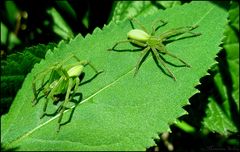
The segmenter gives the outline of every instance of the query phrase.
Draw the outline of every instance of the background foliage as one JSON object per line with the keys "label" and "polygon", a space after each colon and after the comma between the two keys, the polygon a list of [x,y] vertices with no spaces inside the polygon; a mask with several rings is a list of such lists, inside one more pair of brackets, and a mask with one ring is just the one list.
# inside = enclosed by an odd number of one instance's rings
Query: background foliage
{"label": "background foliage", "polygon": [[[1,2],[1,93],[1,114],[7,114],[10,106],[23,81],[32,68],[34,64],[39,62],[45,58],[45,53],[49,50],[55,54],[59,53],[60,48],[66,44],[75,37],[79,32],[83,37],[88,33],[92,33],[96,27],[102,28],[105,24],[112,23],[119,23],[125,20],[130,16],[141,17],[150,15],[158,11],[184,4],[184,1],[150,2],[117,2],[111,3],[107,2],[71,1],[57,1],[49,3],[28,1],[19,3],[18,1]],[[213,66],[209,71],[210,75],[200,78],[201,85],[195,87],[201,91],[190,98],[191,105],[183,107],[190,114],[182,116],[175,124],[170,126],[172,133],[161,132],[161,139],[155,141],[157,145],[147,149],[149,151],[161,149],[169,150],[176,149],[197,149],[202,148],[209,149],[220,148],[239,149],[238,133],[239,127],[239,41],[238,32],[239,34],[239,2],[213,2],[219,7],[223,9],[229,13],[229,23],[225,30],[225,37],[222,44],[222,49],[219,53],[216,59],[219,63]],[[83,39],[79,35],[77,39]],[[95,35],[99,32],[96,30]],[[63,39],[61,43],[57,44]]]}

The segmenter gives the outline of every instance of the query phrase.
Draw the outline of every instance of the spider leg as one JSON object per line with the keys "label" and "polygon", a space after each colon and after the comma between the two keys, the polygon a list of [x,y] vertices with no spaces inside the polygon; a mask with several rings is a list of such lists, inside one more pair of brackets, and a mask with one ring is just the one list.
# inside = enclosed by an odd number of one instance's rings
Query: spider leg
{"label": "spider leg", "polygon": [[54,88],[47,94],[45,94],[45,98],[46,98],[43,108],[43,113],[40,118],[41,119],[42,118],[47,114],[46,111],[49,99],[49,98],[53,98],[52,100],[54,101],[54,95],[56,92],[56,88],[58,88],[58,87],[60,83],[61,85],[64,80],[62,76],[59,80],[59,83],[58,82],[57,87]]}
{"label": "spider leg", "polygon": [[117,42],[116,43],[111,49],[108,49],[108,51],[110,51],[114,50],[116,46],[122,43],[132,43],[142,47],[146,47],[147,44],[134,40],[130,39],[128,40],[124,40]]}
{"label": "spider leg", "polygon": [[88,65],[94,70],[96,74],[102,73],[104,71],[102,70],[98,71],[91,63],[92,62],[88,62]]}
{"label": "spider leg", "polygon": [[88,65],[94,70],[96,74],[98,74],[104,71],[100,70],[102,71],[99,71],[93,66],[94,65],[90,63],[92,62],[86,61],[85,62],[84,66],[87,65]]}
{"label": "spider leg", "polygon": [[110,51],[114,50],[116,46],[122,43],[129,43],[131,41],[129,40],[124,40],[116,42],[114,46],[111,48],[107,50]]}
{"label": "spider leg", "polygon": [[46,97],[46,98],[43,109],[43,113],[40,117],[41,120],[46,114],[46,111],[49,99],[48,101],[48,97]]}
{"label": "spider leg", "polygon": [[[163,20],[159,19],[157,20],[156,20],[153,22],[151,35],[155,35],[156,30],[157,32],[158,27],[163,26],[166,24],[167,24],[167,22]],[[163,24],[156,27],[156,25],[159,21],[160,22]]]}
{"label": "spider leg", "polygon": [[164,52],[167,54],[172,57],[177,59],[188,67],[192,67],[190,65],[183,60],[178,57],[175,55],[168,52]]}
{"label": "spider leg", "polygon": [[[71,58],[75,58],[79,63],[74,64],[70,65],[73,66],[81,64],[85,66],[88,65],[94,70],[97,74],[102,72],[103,71],[98,71],[89,61],[85,60],[81,61],[76,55],[72,54],[69,58],[62,62],[65,62],[71,59]],[[66,76],[66,72],[63,72],[65,76]]]}
{"label": "spider leg", "polygon": [[[173,29],[167,30],[169,31],[164,32],[161,34],[160,34],[159,38],[163,40],[167,39],[168,38],[173,36],[180,35],[187,33],[189,33],[193,35],[193,36],[197,36],[201,35],[201,33],[197,33],[191,32],[192,30],[198,27],[196,24],[195,26],[191,26],[181,27]],[[176,40],[179,39],[178,37]]]}
{"label": "spider leg", "polygon": [[174,75],[170,70],[165,64],[163,60],[161,59],[157,50],[153,47],[151,47],[152,51],[153,51],[154,55],[158,61],[159,62],[166,68],[168,72],[175,81],[176,81],[176,79]]}
{"label": "spider leg", "polygon": [[150,47],[146,47],[143,51],[142,49],[141,55],[136,65],[136,67],[134,75],[135,77],[138,71],[140,66],[143,59],[146,55],[150,49]]}
{"label": "spider leg", "polygon": [[[62,73],[64,77],[68,79],[69,79],[69,76],[66,70],[61,68],[57,69],[59,70],[56,70],[57,73],[62,76]],[[59,80],[62,78],[63,79],[61,76]]]}
{"label": "spider leg", "polygon": [[73,80],[72,78],[69,78],[68,86],[66,94],[65,99],[62,105],[61,104],[62,108],[60,112],[60,115],[58,120],[58,124],[59,124],[57,132],[61,131],[60,130],[62,117],[63,117],[63,114],[66,108],[65,105],[69,102],[69,98],[71,90],[73,86],[74,85]]}
{"label": "spider leg", "polygon": [[63,117],[63,114],[65,110],[65,109],[64,105],[61,109],[60,114],[58,121],[58,127],[57,132],[61,131],[60,130],[62,117]]}
{"label": "spider leg", "polygon": [[78,62],[82,62],[81,61],[76,55],[72,54],[60,63],[61,67],[65,62],[69,62],[68,61],[72,59],[70,58],[73,58],[77,60]]}
{"label": "spider leg", "polygon": [[172,57],[177,59],[185,65],[185,66],[190,67],[192,66],[190,65],[180,58],[173,54],[167,51],[165,47],[163,46],[158,46],[157,49],[161,52],[166,54]]}
{"label": "spider leg", "polygon": [[73,56],[76,60],[80,62],[81,60],[75,55],[73,55]]}
{"label": "spider leg", "polygon": [[133,24],[133,22],[139,25],[142,30],[147,33],[148,33],[147,28],[146,30],[145,26],[142,26],[144,25],[137,20],[138,19],[133,18],[129,18],[129,19]]}
{"label": "spider leg", "polygon": [[37,101],[37,98],[38,94],[36,88],[36,83],[34,80],[32,83],[32,88],[34,96],[33,101],[32,99],[32,104],[33,106],[36,105]]}
{"label": "spider leg", "polygon": [[98,74],[104,71],[99,71],[92,65],[94,64],[90,64],[92,63],[87,60],[83,60],[81,61],[80,61],[77,63],[69,65],[69,67],[71,67],[79,65],[85,66],[84,67],[88,65],[93,69],[96,74]]}
{"label": "spider leg", "polygon": [[[39,92],[38,90],[40,89],[41,90],[43,86],[45,81],[44,81],[47,74],[47,73],[55,68],[55,66],[52,67],[44,71],[39,73],[35,76],[34,77],[32,84],[32,88],[34,96],[34,100],[33,98],[32,103],[33,106],[37,104],[37,99]],[[42,77],[41,87],[38,89],[37,90],[36,84],[39,79],[41,79]]]}
{"label": "spider leg", "polygon": [[78,61],[80,61],[80,60],[76,55],[72,54],[69,56],[59,64],[62,65],[67,62],[71,59],[74,58]]}
{"label": "spider leg", "polygon": [[[75,55],[74,54],[70,54],[71,55],[66,58],[66,59],[61,62],[57,66],[56,70],[58,70],[57,72],[61,75],[61,72],[59,73],[59,70],[58,69],[61,69],[64,64],[73,58],[76,59],[78,62],[82,61]],[[65,74],[63,73],[65,75]],[[60,70],[61,71],[61,70]]]}
{"label": "spider leg", "polygon": [[[75,87],[73,82],[73,84],[74,88],[72,94],[71,95],[70,102],[72,100],[76,93],[80,83],[80,79],[77,77],[73,80],[75,81]],[[60,111],[64,106],[64,102],[63,102],[56,111],[55,113],[59,113]]]}
{"label": "spider leg", "polygon": [[72,95],[71,94],[71,99],[69,100],[73,100],[72,99],[75,95],[76,92],[78,88],[80,83],[80,80],[77,76],[75,79],[75,87],[74,87]]}

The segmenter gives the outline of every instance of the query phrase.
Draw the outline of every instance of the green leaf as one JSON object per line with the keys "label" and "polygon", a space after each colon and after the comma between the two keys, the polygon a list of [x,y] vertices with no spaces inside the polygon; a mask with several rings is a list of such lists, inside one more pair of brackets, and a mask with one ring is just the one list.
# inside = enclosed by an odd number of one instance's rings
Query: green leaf
{"label": "green leaf", "polygon": [[8,56],[7,59],[8,60],[2,60],[1,62],[3,66],[1,68],[3,76],[4,75],[12,75],[16,74],[21,75],[25,75],[30,71],[34,64],[40,62],[40,60],[44,58],[47,51],[47,50],[52,49],[56,46],[55,44],[51,43],[50,43],[47,45],[39,44],[39,45],[31,47],[26,48],[21,52],[14,53]]}
{"label": "green leaf", "polygon": [[77,15],[75,11],[69,2],[70,1],[64,0],[60,1],[55,1],[55,2],[60,9],[64,12],[68,14],[69,14],[70,17],[76,21],[77,19]]}
{"label": "green leaf", "polygon": [[116,22],[116,23],[124,20],[129,18],[130,17],[135,17],[139,16],[144,15],[146,16],[151,14],[155,12],[157,12],[158,8],[155,6],[149,1],[118,1],[115,6],[111,20],[112,22]]}
{"label": "green leaf", "polygon": [[1,44],[6,44],[8,36],[8,30],[6,26],[1,22]]}
{"label": "green leaf", "polygon": [[18,15],[20,15],[20,11],[18,7],[17,6],[14,1],[5,1],[4,3],[6,11],[6,15],[9,23],[10,23],[12,29],[14,29],[16,24]]}
{"label": "green leaf", "polygon": [[158,4],[165,8],[170,8],[181,4],[181,1],[156,1],[156,4]]}
{"label": "green leaf", "polygon": [[111,21],[116,22],[118,22],[129,18],[130,17],[145,16],[152,14],[155,12],[157,12],[159,8],[165,9],[163,8],[169,8],[178,5],[182,4],[181,3],[180,1],[159,1],[155,2],[151,1],[118,1],[115,6],[112,14]]}
{"label": "green leaf", "polygon": [[226,51],[227,55],[227,61],[228,67],[227,67],[229,71],[229,76],[231,80],[232,84],[230,84],[231,88],[232,96],[234,100],[239,114],[239,44],[238,35],[236,34],[235,33],[232,28],[229,27],[227,31],[224,33],[227,33],[227,37],[224,42],[224,44],[223,46]]}
{"label": "green leaf", "polygon": [[68,24],[67,24],[59,13],[55,8],[52,8],[47,11],[49,15],[51,15],[53,19],[53,28],[54,32],[63,38],[63,39],[68,40],[72,38],[73,38],[73,33],[71,29]]}
{"label": "green leaf", "polygon": [[[149,29],[151,28],[151,23],[158,18],[168,21],[167,25],[160,28],[158,32],[162,32],[172,28],[197,24],[200,26],[194,32],[202,32],[201,36],[183,39],[166,45],[168,50],[184,59],[192,66],[191,68],[177,67],[168,65],[177,78],[177,82],[162,72],[150,56],[143,63],[136,77],[133,77],[135,66],[141,52],[124,52],[108,51],[117,41],[125,39],[128,31],[132,29],[131,24],[126,20],[117,24],[113,23],[105,27],[101,30],[97,28],[92,35],[88,35],[84,38],[79,35],[68,44],[60,43],[54,53],[50,52],[45,56],[47,57],[34,67],[31,73],[27,76],[21,89],[18,93],[8,114],[2,117],[1,126],[1,140],[5,149],[16,148],[19,150],[125,150],[142,150],[155,144],[153,138],[158,138],[158,133],[169,131],[169,124],[174,123],[178,117],[186,113],[182,107],[188,103],[188,99],[198,91],[193,87],[198,84],[201,77],[207,74],[207,70],[216,62],[214,59],[220,48],[219,46],[223,36],[224,26],[226,22],[227,13],[221,8],[209,2],[193,2],[191,3],[157,12],[150,16],[145,17],[139,16],[138,19],[141,22]],[[31,85],[32,85],[33,75],[47,68],[57,61],[61,61],[71,54],[74,54],[81,59],[87,59],[100,70],[105,71],[90,82],[80,86],[78,91],[82,93],[83,97],[82,101],[76,108],[74,112],[70,123],[63,125],[59,133],[56,133],[58,116],[51,117],[39,118],[42,111],[43,99],[34,107],[30,106],[33,95]],[[87,80],[94,74],[90,68],[85,68],[86,75],[84,79]],[[125,48],[135,48],[129,44],[124,44],[118,49]],[[71,110],[64,113],[64,120],[68,120]],[[179,64],[176,60],[172,60],[170,57],[164,56],[166,60]],[[49,110],[55,109],[54,105],[48,105]]]}
{"label": "green leaf", "polygon": [[[209,99],[208,107],[206,112],[206,116],[203,121],[204,127],[205,127],[214,132],[218,132],[220,134],[228,135],[234,132],[238,132],[237,128],[239,124],[239,118],[238,120],[239,110],[239,45],[238,36],[235,32],[232,26],[228,25],[226,28],[224,33],[225,35],[223,47],[225,52],[227,56],[219,57],[220,62],[218,66],[215,71],[217,72],[214,78],[214,82],[217,92],[212,95]],[[230,9],[229,12],[230,20],[229,24],[232,24],[233,9]],[[233,2],[231,8],[233,8],[234,4]]]}
{"label": "green leaf", "polygon": [[221,134],[227,135],[231,132],[237,132],[237,128],[236,127],[229,116],[227,116],[219,105],[217,104],[215,99],[212,98],[214,97],[210,97],[209,100],[208,107],[206,113],[207,117],[204,118],[204,125],[209,129],[214,132],[217,132]]}
{"label": "green leaf", "polygon": [[12,32],[1,22],[1,45],[8,45],[8,49],[11,49],[15,47],[13,46],[15,46],[21,43],[21,42],[16,35]]}
{"label": "green leaf", "polygon": [[231,5],[229,13],[229,18],[232,26],[235,27],[239,32],[239,2],[233,1],[231,1]]}
{"label": "green leaf", "polygon": [[38,45],[33,47],[25,48],[21,54],[20,52],[9,55],[6,60],[2,60],[1,63],[1,103],[0,101],[1,107],[1,114],[7,111],[9,108],[3,107],[6,102],[10,104],[17,92],[20,88],[25,77],[30,71],[35,63],[41,62],[39,61],[44,58],[46,53],[48,49],[53,49],[55,45],[56,44],[50,43],[47,45],[40,44]]}

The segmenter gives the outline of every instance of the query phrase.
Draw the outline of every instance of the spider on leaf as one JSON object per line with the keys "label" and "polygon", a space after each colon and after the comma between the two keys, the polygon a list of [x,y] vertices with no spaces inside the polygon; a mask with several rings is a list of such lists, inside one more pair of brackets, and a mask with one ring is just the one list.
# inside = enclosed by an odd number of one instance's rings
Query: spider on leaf
{"label": "spider on leaf", "polygon": [[[64,100],[57,109],[55,113],[60,113],[60,115],[58,121],[59,126],[57,131],[61,130],[60,129],[61,122],[63,115],[64,112],[68,106],[69,103],[75,95],[76,91],[77,91],[80,84],[80,80],[79,76],[83,73],[83,69],[88,65],[93,69],[96,74],[97,75],[104,71],[97,71],[95,67],[88,61],[86,60],[82,60],[82,61],[77,57],[74,55],[72,55],[67,58],[61,62],[56,63],[52,66],[49,67],[43,71],[34,76],[34,78],[32,84],[32,88],[34,96],[34,98],[32,102],[33,106],[37,104],[39,99],[38,95],[39,95],[41,91],[43,93],[45,98],[46,98],[45,103],[43,109],[43,113],[41,117],[39,118],[43,118],[45,115],[49,115],[46,112],[49,99],[53,99],[52,100],[54,104],[60,100],[59,95],[65,95]],[[71,60],[75,59],[77,62],[69,64],[66,63]],[[37,84],[39,83],[41,84],[39,88],[37,90]],[[44,80],[48,77],[47,81]]]}
{"label": "spider on leaf", "polygon": [[[190,67],[190,65],[185,62],[185,61],[173,54],[167,51],[165,46],[164,43],[165,42],[169,41],[169,38],[179,35],[180,36],[186,33],[192,34],[190,35],[193,36],[198,36],[202,34],[200,33],[193,33],[192,30],[198,27],[197,25],[181,27],[177,28],[171,29],[162,33],[159,35],[155,35],[155,34],[159,27],[163,26],[167,24],[168,23],[162,20],[156,20],[153,24],[151,33],[149,33],[145,27],[137,20],[133,18],[129,18],[132,23],[134,22],[139,25],[140,29],[134,29],[130,30],[127,34],[127,40],[118,41],[112,48],[108,49],[110,51],[115,50],[116,46],[122,43],[129,43],[129,42],[137,46],[142,48],[141,55],[136,65],[134,76],[136,75],[140,67],[140,66],[144,59],[146,55],[150,52],[152,52],[153,58],[154,56],[157,60],[159,64],[160,62],[165,68],[173,79],[176,80],[176,78],[174,75],[166,65],[164,60],[162,58],[161,54],[165,54],[170,56],[178,60],[183,63],[186,67]],[[156,26],[158,22],[160,22],[163,24]],[[179,37],[174,39],[174,41],[179,39],[183,37]]]}

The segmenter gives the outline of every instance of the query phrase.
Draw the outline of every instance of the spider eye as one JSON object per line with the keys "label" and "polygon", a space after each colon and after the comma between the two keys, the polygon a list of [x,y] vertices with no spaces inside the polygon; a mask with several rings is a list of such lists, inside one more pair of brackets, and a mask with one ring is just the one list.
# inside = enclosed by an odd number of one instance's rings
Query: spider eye
{"label": "spider eye", "polygon": [[149,38],[151,36],[142,30],[138,29],[134,29],[130,31],[129,31],[127,35],[129,39],[138,40],[136,41],[141,41],[146,42]]}

